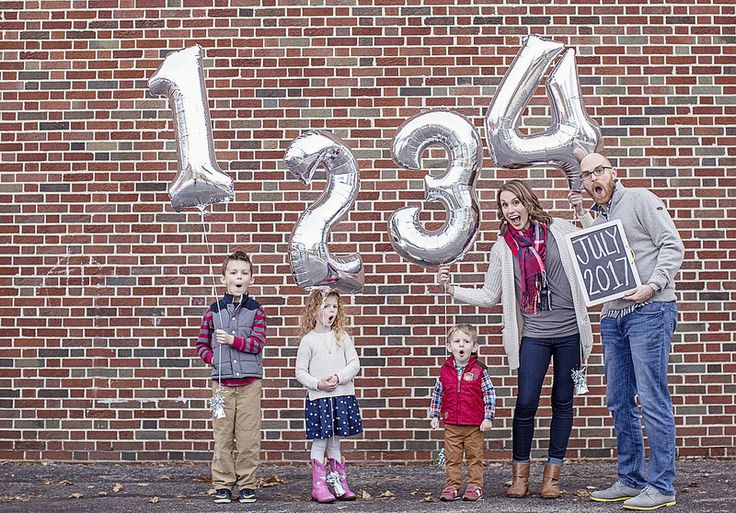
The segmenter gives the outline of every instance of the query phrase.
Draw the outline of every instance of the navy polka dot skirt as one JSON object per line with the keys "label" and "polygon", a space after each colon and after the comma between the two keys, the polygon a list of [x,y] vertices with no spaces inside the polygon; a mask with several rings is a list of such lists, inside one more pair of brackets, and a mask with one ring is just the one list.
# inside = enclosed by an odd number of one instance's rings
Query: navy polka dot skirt
{"label": "navy polka dot skirt", "polygon": [[327,397],[312,401],[307,398],[305,405],[305,422],[307,439],[326,439],[334,436],[345,437],[353,436],[363,432],[362,421],[357,400],[354,395],[349,396]]}

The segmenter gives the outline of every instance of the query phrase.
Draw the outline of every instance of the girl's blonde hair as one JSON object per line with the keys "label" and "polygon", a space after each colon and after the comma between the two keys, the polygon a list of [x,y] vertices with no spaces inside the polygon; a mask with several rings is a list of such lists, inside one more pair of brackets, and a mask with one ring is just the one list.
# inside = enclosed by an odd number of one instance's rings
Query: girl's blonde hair
{"label": "girl's blonde hair", "polygon": [[343,307],[340,294],[337,290],[331,289],[323,299],[322,290],[316,289],[311,292],[307,299],[302,315],[299,336],[304,336],[315,328],[317,320],[317,316],[327,298],[334,297],[337,299],[337,311],[335,319],[332,325],[332,330],[339,346],[342,339],[343,334],[347,333],[346,324],[346,318]]}
{"label": "girl's blonde hair", "polygon": [[502,185],[498,190],[496,200],[498,210],[497,215],[500,222],[500,234],[505,234],[508,229],[508,223],[503,214],[503,210],[501,204],[501,193],[507,191],[515,195],[526,209],[529,215],[530,221],[537,221],[547,225],[552,224],[552,218],[541,206],[538,198],[527,184],[520,180],[510,180]]}

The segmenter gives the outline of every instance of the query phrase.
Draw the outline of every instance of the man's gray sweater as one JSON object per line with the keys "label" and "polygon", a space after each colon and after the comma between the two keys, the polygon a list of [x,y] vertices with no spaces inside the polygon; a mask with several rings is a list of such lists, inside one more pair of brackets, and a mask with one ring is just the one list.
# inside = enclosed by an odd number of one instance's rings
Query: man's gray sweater
{"label": "man's gray sweater", "polygon": [[[599,214],[594,221],[588,212],[581,219],[582,226],[586,227],[618,219],[622,222],[629,245],[633,251],[638,273],[642,284],[651,284],[657,292],[650,301],[665,302],[676,300],[674,279],[683,261],[684,253],[684,245],[670,216],[662,200],[647,189],[639,188],[626,188],[617,181],[606,216]],[[606,314],[610,310],[618,310],[633,306],[633,301],[618,299],[604,304],[602,313]]]}

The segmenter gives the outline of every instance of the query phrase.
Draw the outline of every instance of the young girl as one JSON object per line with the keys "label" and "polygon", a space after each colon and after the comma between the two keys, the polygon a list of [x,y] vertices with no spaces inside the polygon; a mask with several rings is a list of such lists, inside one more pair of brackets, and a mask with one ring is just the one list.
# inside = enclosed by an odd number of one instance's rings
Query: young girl
{"label": "young girl", "polygon": [[[297,354],[296,367],[296,379],[308,389],[305,411],[306,436],[313,441],[311,451],[312,479],[312,499],[320,503],[333,503],[336,497],[340,500],[353,500],[357,497],[348,487],[345,466],[342,462],[340,447],[340,437],[353,436],[362,433],[362,422],[357,401],[355,397],[353,380],[361,368],[352,338],[345,331],[345,317],[339,293],[332,289],[324,299],[321,290],[313,290],[308,298],[301,319],[301,339]],[[328,459],[330,474],[324,462],[325,452]],[[335,494],[331,493],[327,486],[328,482],[333,486]]]}

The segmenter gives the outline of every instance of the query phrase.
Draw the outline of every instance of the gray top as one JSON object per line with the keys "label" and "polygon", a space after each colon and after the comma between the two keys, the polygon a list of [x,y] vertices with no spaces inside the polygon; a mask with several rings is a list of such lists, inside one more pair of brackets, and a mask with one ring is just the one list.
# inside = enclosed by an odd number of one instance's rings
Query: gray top
{"label": "gray top", "polygon": [[[617,219],[621,220],[628,242],[635,256],[636,267],[642,284],[650,284],[655,290],[655,294],[651,300],[657,302],[667,302],[676,300],[674,277],[680,269],[684,255],[684,245],[664,203],[655,194],[644,188],[626,188],[617,181],[606,216],[599,214],[594,221],[588,213],[580,219],[584,227]],[[619,299],[604,303],[602,313],[606,314],[610,310],[618,310],[631,307],[634,303],[628,300]]]}
{"label": "gray top", "polygon": [[[551,310],[537,310],[536,314],[531,315],[525,313],[519,308],[523,320],[522,337],[545,338],[555,338],[578,334],[578,324],[570,284],[562,265],[558,245],[551,230],[547,231],[547,254],[545,260],[548,284],[551,295]],[[520,292],[521,288],[520,271],[517,259],[514,257],[514,278],[517,303],[521,306]]]}
{"label": "gray top", "polygon": [[[513,264],[514,257],[503,236],[499,236],[489,255],[489,265],[485,275],[483,288],[454,287],[454,299],[459,302],[490,308],[500,302],[502,306],[502,339],[511,370],[519,368],[519,351],[523,321],[520,314],[520,302],[516,299],[515,292]],[[573,304],[577,315],[577,321],[583,355],[583,359],[587,359],[591,351],[593,340],[591,326],[582,289],[579,284],[574,269],[573,259],[566,244],[561,244],[558,248],[563,269],[572,287]],[[565,236],[578,230],[576,226],[563,219],[555,218],[548,228],[557,240],[564,240]],[[593,219],[588,216],[591,223]]]}

